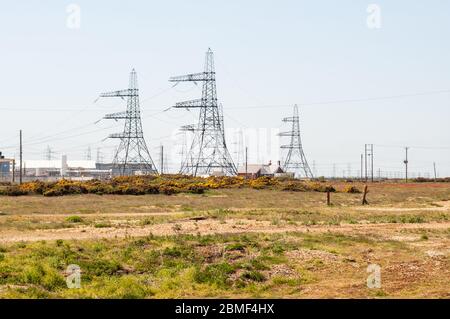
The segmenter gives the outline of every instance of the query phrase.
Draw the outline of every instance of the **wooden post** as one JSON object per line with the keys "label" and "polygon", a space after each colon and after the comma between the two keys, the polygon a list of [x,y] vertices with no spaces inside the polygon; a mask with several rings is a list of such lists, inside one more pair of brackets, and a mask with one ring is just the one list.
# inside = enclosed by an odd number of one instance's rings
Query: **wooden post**
{"label": "wooden post", "polygon": [[327,190],[327,206],[331,206],[331,195],[330,190]]}
{"label": "wooden post", "polygon": [[15,159],[13,159],[12,162],[13,165],[12,170],[12,183],[15,183]]}
{"label": "wooden post", "polygon": [[245,150],[245,179],[248,179],[248,147],[246,147]]}
{"label": "wooden post", "polygon": [[19,184],[22,184],[23,176],[23,153],[22,134],[22,130],[20,130],[20,149],[19,153],[20,159],[20,165],[19,180]]}
{"label": "wooden post", "polygon": [[362,205],[367,205],[369,204],[367,200],[368,187],[369,186],[365,185],[364,192],[363,196]]}

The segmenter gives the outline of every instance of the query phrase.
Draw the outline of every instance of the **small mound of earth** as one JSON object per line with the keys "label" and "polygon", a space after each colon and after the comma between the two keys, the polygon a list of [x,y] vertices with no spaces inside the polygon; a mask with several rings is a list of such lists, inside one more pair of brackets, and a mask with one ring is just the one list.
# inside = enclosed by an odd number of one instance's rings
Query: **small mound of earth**
{"label": "small mound of earth", "polygon": [[224,250],[223,246],[219,245],[212,245],[210,246],[200,246],[195,248],[195,250],[196,254],[201,256],[205,258],[205,261],[211,263],[215,260],[222,257],[223,255]]}
{"label": "small mound of earth", "polygon": [[290,266],[283,264],[279,264],[277,265],[273,265],[270,270],[264,272],[265,275],[270,278],[278,276],[293,278],[293,277],[297,277],[298,275],[295,270],[293,270]]}

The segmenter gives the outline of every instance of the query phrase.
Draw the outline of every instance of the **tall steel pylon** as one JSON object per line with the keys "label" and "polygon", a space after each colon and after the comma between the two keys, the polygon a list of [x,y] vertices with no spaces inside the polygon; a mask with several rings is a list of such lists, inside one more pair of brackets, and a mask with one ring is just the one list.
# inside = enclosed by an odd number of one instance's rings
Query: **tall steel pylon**
{"label": "tall steel pylon", "polygon": [[127,108],[125,112],[114,113],[106,115],[103,119],[125,120],[125,123],[123,132],[109,135],[109,138],[116,139],[120,139],[120,144],[115,153],[113,163],[113,175],[132,175],[136,172],[140,172],[144,174],[156,174],[157,171],[146,144],[143,134],[141,119],[139,99],[139,92],[136,72],[134,68],[130,74],[129,83],[129,88],[124,90],[115,91],[101,94],[100,97],[119,97],[124,100],[127,99]]}
{"label": "tall steel pylon", "polygon": [[169,82],[203,82],[202,97],[201,99],[194,100],[176,103],[175,108],[199,108],[200,111],[198,124],[185,127],[184,130],[193,131],[194,135],[192,143],[189,151],[186,155],[181,167],[180,173],[196,176],[199,175],[208,175],[214,172],[219,171],[227,175],[236,175],[237,171],[226,145],[222,109],[218,103],[216,85],[216,75],[214,65],[213,51],[209,48],[206,54],[204,72],[174,77],[170,78]]}
{"label": "tall steel pylon", "polygon": [[299,174],[300,177],[312,178],[313,174],[307,162],[306,157],[304,153],[301,139],[300,126],[298,107],[299,106],[295,105],[293,117],[288,117],[283,119],[283,122],[292,123],[292,130],[289,132],[280,133],[279,136],[290,137],[291,139],[289,145],[284,145],[280,147],[283,149],[287,149],[288,152],[284,161],[283,168],[286,172],[289,172]]}
{"label": "tall steel pylon", "polygon": [[244,163],[244,138],[243,131],[244,130],[240,129],[239,130],[236,134],[237,136],[235,137],[236,141],[234,144],[236,145],[235,148],[234,155],[235,153],[235,159],[236,167],[240,168],[239,167]]}

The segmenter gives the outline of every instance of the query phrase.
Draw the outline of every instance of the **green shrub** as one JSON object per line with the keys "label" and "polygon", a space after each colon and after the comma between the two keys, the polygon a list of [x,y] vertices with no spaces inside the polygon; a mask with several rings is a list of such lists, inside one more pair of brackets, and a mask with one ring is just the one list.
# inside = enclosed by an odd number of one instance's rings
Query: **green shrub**
{"label": "green shrub", "polygon": [[57,189],[50,189],[46,191],[43,194],[44,196],[49,197],[63,196],[64,195],[61,190]]}
{"label": "green shrub", "polygon": [[266,279],[264,275],[261,272],[257,271],[248,271],[250,272],[246,272],[241,275],[241,279],[244,279],[257,282],[264,282]]}
{"label": "green shrub", "polygon": [[81,263],[80,265],[81,269],[85,270],[87,276],[103,276],[107,275],[110,276],[115,274],[120,270],[122,269],[121,265],[117,262],[112,260],[102,259],[98,259],[94,260],[90,260],[89,262]]}
{"label": "green shrub", "polygon": [[214,284],[220,286],[229,286],[228,280],[228,276],[235,272],[235,267],[228,263],[221,263],[219,264],[214,264],[206,266],[203,270],[197,268],[194,276],[194,280],[198,283],[203,283]]}
{"label": "green shrub", "polygon": [[66,218],[66,221],[72,223],[82,223],[83,221],[83,219],[79,216],[70,216]]}
{"label": "green shrub", "polygon": [[243,244],[239,243],[232,243],[234,244],[227,245],[225,248],[225,250],[230,251],[245,251],[245,246]]}
{"label": "green shrub", "polygon": [[22,189],[18,186],[9,186],[3,189],[0,189],[0,195],[11,196],[21,196],[28,195],[28,191]]}
{"label": "green shrub", "polygon": [[303,192],[307,191],[308,189],[304,183],[298,182],[292,182],[292,181],[282,185],[281,190],[284,191]]}

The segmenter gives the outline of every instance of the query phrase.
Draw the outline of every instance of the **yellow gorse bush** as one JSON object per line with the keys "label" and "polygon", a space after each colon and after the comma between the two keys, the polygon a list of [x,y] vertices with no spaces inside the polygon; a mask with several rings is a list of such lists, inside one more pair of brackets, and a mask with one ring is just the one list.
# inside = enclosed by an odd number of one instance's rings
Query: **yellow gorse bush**
{"label": "yellow gorse bush", "polygon": [[[21,185],[9,186],[0,190],[0,195],[6,195],[17,196],[31,194],[37,194],[47,196],[61,196],[75,194],[96,194],[101,195],[105,194],[128,195],[161,194],[170,195],[180,193],[202,194],[207,190],[234,188],[243,188],[245,187],[258,190],[263,189],[276,189],[286,191],[316,191],[320,192],[335,191],[334,187],[320,182],[312,182],[289,179],[280,179],[268,177],[260,177],[256,179],[246,179],[240,176],[232,177],[209,177],[205,178],[181,175],[162,175],[158,176],[131,176],[117,177],[104,181],[97,180],[83,181],[75,181],[63,179],[55,182],[47,182],[37,181],[25,183]],[[349,189],[345,189],[344,192],[353,192]]]}

